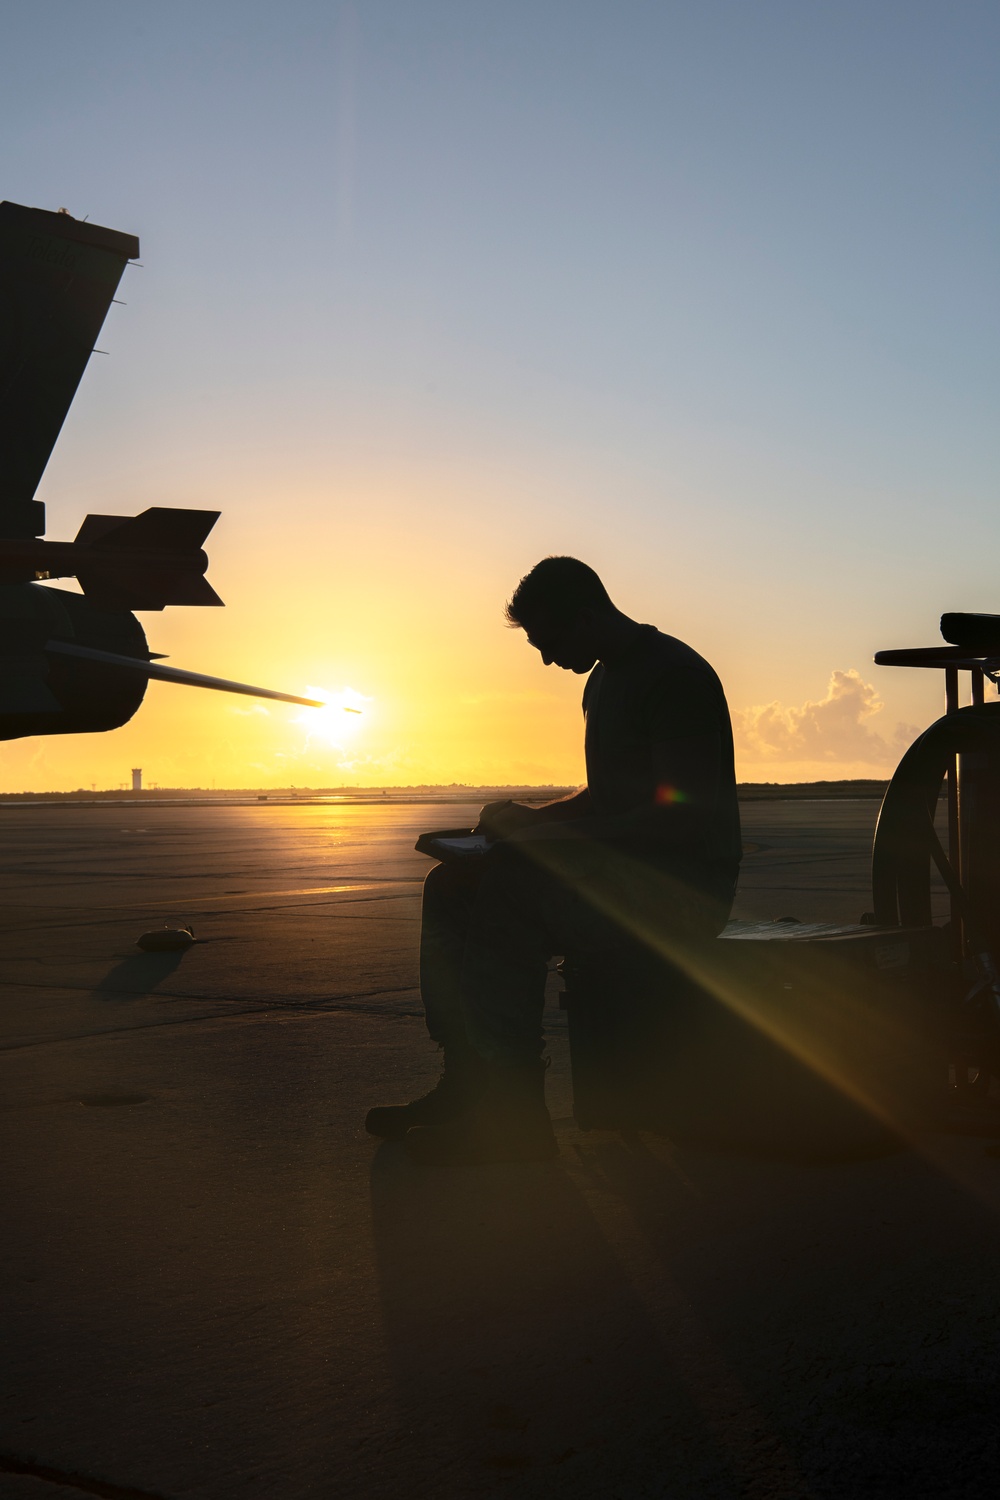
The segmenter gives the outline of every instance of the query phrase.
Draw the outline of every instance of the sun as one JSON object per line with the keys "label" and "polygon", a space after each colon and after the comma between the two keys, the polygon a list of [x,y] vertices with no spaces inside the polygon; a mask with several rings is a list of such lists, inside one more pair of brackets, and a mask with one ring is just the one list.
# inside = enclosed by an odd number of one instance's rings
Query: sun
{"label": "sun", "polygon": [[348,686],[335,690],[309,685],[306,690],[308,695],[322,701],[322,707],[315,709],[306,709],[294,721],[305,726],[312,736],[323,739],[332,745],[342,746],[354,739],[363,723],[367,707],[374,700]]}

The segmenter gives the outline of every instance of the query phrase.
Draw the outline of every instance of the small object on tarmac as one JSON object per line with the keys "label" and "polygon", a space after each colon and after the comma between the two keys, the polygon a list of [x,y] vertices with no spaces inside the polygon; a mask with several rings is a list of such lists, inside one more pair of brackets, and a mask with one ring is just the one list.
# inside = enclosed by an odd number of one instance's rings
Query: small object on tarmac
{"label": "small object on tarmac", "polygon": [[174,928],[164,925],[164,927],[144,933],[136,942],[136,946],[145,952],[169,952],[184,951],[196,941],[192,928]]}

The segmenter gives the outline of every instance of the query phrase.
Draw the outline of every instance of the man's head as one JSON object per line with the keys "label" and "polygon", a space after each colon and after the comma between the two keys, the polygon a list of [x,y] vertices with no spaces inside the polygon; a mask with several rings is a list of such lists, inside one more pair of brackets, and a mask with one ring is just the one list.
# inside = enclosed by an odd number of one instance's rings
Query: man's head
{"label": "man's head", "polygon": [[581,674],[591,671],[600,654],[598,642],[603,633],[602,626],[616,615],[615,608],[602,582],[592,568],[574,558],[555,556],[543,559],[519,583],[506,607],[508,624],[525,630],[529,643],[539,651],[544,662]]}

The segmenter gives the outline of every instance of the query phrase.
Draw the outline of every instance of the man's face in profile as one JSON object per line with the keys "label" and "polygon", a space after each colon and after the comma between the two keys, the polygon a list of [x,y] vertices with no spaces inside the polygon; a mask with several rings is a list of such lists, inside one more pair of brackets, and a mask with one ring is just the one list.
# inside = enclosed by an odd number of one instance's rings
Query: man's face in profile
{"label": "man's face in profile", "polygon": [[598,652],[593,642],[593,620],[591,611],[585,608],[569,619],[555,619],[541,612],[525,623],[524,628],[529,644],[539,652],[545,665],[554,665],[577,674],[589,673],[598,659]]}

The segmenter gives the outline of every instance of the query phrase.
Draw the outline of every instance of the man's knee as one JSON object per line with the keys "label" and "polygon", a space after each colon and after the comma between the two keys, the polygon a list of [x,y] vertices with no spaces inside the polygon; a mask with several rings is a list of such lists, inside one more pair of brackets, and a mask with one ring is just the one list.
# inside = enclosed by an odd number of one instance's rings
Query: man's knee
{"label": "man's knee", "polygon": [[468,877],[459,864],[439,863],[431,868],[423,883],[423,901],[425,905],[448,904],[466,893],[469,884]]}
{"label": "man's knee", "polygon": [[459,863],[440,863],[430,870],[423,883],[421,918],[424,929],[429,925],[450,930],[467,924],[474,902],[479,881],[477,873],[466,869]]}
{"label": "man's knee", "polygon": [[449,867],[443,862],[432,867],[423,882],[422,892],[424,902],[433,902],[441,896],[449,887],[448,873]]}

